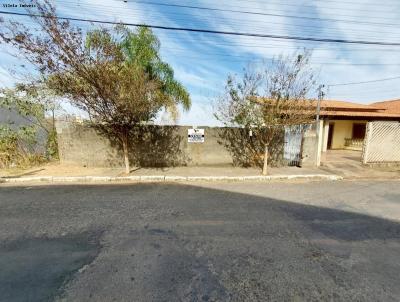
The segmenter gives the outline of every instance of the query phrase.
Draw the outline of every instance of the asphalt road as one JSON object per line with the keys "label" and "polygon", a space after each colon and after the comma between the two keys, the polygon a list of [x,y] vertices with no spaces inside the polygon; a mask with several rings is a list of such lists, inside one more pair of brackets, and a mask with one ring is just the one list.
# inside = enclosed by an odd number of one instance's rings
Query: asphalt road
{"label": "asphalt road", "polygon": [[219,183],[199,185],[174,184],[31,186],[20,187],[0,186],[0,301],[266,301],[400,301],[400,182],[388,182],[322,182],[300,183]]}

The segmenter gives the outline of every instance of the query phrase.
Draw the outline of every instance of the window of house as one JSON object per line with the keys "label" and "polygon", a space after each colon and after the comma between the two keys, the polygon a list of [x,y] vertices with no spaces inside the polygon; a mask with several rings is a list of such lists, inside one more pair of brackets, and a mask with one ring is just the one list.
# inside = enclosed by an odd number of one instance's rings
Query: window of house
{"label": "window of house", "polygon": [[356,124],[353,124],[352,138],[355,139],[364,139],[366,130],[366,125],[364,122],[363,124],[359,123],[354,123]]}

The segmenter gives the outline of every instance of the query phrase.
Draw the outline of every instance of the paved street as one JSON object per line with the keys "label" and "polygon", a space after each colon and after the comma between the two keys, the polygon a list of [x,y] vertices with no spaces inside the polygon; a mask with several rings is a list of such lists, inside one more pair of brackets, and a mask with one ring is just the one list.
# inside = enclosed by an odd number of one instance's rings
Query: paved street
{"label": "paved street", "polygon": [[0,301],[265,301],[400,301],[400,186],[398,181],[375,182],[371,181],[343,181],[337,182],[166,184],[86,185],[44,186],[0,186]]}

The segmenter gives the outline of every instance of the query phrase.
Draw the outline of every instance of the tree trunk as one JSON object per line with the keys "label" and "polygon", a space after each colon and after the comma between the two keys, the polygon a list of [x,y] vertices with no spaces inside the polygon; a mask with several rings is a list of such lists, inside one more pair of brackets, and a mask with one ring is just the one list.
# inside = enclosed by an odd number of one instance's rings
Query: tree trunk
{"label": "tree trunk", "polygon": [[128,143],[128,139],[126,135],[124,135],[122,140],[123,150],[124,157],[125,169],[125,173],[128,174],[130,173],[130,165],[129,158]]}
{"label": "tree trunk", "polygon": [[52,112],[52,126],[54,133],[56,132],[55,121],[55,110],[53,107]]}
{"label": "tree trunk", "polygon": [[263,175],[267,175],[268,171],[268,145],[266,145],[265,148],[264,157],[264,161],[262,173]]}

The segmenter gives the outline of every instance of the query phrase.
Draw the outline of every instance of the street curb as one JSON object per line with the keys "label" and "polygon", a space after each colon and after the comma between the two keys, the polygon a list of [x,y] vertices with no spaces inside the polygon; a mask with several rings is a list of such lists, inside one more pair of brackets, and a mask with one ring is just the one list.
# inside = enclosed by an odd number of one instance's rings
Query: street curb
{"label": "street curb", "polygon": [[252,176],[198,176],[194,177],[178,176],[165,176],[161,175],[147,176],[137,176],[115,177],[89,176],[68,177],[44,176],[30,177],[12,178],[12,177],[0,179],[0,183],[25,183],[32,182],[55,183],[70,183],[74,182],[81,183],[111,183],[134,182],[144,183],[147,182],[208,182],[223,181],[232,182],[255,181],[293,180],[323,180],[334,181],[343,180],[343,177],[335,175],[315,174],[310,175],[290,175]]}

